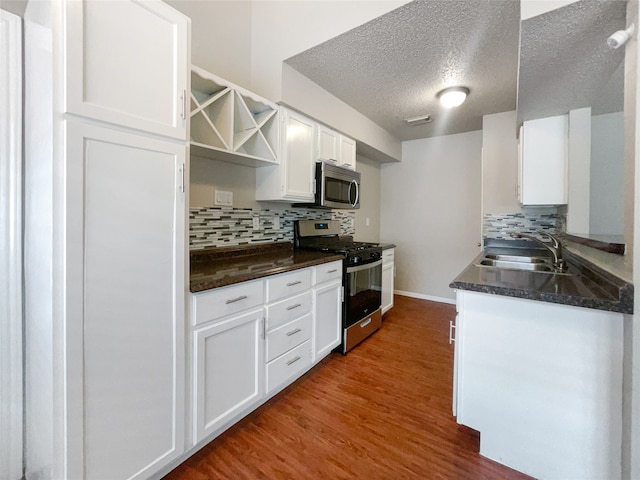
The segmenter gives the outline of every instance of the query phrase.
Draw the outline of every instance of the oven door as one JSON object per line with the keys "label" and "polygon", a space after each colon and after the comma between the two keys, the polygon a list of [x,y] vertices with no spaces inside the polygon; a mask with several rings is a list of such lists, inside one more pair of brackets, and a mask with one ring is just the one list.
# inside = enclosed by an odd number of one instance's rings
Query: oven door
{"label": "oven door", "polygon": [[346,268],[345,288],[345,299],[344,306],[345,310],[344,321],[344,328],[347,328],[381,307],[381,289],[382,267],[382,259],[371,263],[355,266],[350,266]]}

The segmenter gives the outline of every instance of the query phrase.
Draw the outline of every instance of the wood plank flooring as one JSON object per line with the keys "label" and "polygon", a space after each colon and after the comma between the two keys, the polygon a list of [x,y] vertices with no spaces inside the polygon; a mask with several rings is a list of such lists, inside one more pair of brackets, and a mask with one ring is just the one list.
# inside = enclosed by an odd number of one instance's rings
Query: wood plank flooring
{"label": "wood plank flooring", "polygon": [[531,478],[478,455],[479,438],[477,433],[456,423],[451,411],[453,348],[448,342],[449,321],[455,317],[455,306],[400,296],[395,296],[395,307],[384,316],[382,329],[344,356],[333,353],[315,368],[278,395],[213,441],[166,476],[169,480],[238,479],[364,479],[368,480],[425,479],[520,479]]}

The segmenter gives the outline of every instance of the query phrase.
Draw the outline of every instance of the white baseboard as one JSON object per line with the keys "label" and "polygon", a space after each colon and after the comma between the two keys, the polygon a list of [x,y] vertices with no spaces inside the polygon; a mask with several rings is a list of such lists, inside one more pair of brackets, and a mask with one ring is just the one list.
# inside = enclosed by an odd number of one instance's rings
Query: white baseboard
{"label": "white baseboard", "polygon": [[427,295],[411,292],[404,291],[394,290],[394,294],[404,296],[432,301],[443,303],[452,304],[456,303],[455,299]]}

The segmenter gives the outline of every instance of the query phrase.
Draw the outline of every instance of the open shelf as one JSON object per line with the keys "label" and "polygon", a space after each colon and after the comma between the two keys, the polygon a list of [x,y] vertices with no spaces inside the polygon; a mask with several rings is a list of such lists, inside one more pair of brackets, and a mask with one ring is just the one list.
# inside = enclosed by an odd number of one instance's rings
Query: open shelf
{"label": "open shelf", "polygon": [[279,163],[279,106],[197,67],[192,66],[191,117],[191,134],[192,150],[199,155],[224,161],[254,166],[274,165]]}

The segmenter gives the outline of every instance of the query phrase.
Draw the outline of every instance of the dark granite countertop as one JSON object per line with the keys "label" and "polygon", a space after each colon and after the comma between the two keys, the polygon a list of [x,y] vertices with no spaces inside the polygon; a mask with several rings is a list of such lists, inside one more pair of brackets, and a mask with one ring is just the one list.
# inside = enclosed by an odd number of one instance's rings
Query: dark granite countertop
{"label": "dark granite countertop", "polygon": [[190,251],[190,291],[194,293],[277,274],[343,259],[340,255],[323,252],[295,250],[291,242],[281,242],[253,246],[227,247],[217,247],[199,250]]}
{"label": "dark granite countertop", "polygon": [[624,313],[633,313],[633,285],[601,269],[581,257],[565,250],[564,257],[569,266],[568,274],[562,274],[517,270],[477,265],[484,255],[496,249],[486,251],[482,253],[450,284],[451,288],[561,304]]}

